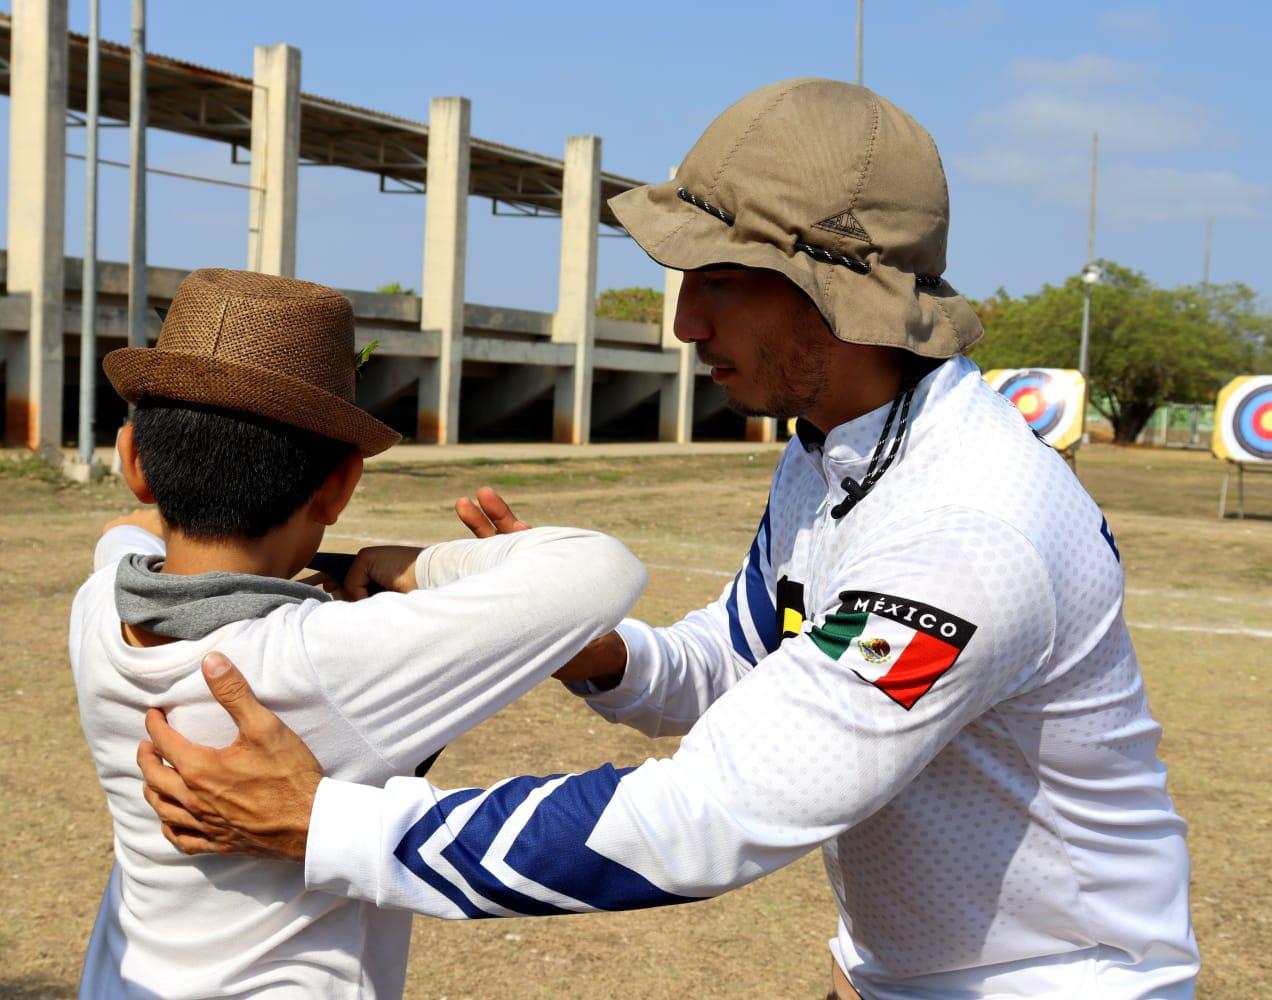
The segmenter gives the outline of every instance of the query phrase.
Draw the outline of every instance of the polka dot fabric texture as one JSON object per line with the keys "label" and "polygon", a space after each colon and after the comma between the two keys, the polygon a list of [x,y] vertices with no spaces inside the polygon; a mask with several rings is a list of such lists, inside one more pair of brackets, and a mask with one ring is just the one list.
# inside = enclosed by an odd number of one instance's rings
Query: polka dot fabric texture
{"label": "polka dot fabric texture", "polygon": [[[841,520],[832,516],[845,476],[861,481],[885,420],[886,407],[834,430],[823,442],[791,442],[774,479],[768,510],[767,594],[777,604],[778,579],[802,585],[804,625],[751,667],[730,648],[731,590],[749,583],[744,571],[715,605],[666,630],[624,623],[632,663],[621,687],[592,701],[601,714],[653,733],[690,730],[677,758],[726,803],[743,841],[758,830],[782,845],[823,842],[826,867],[843,919],[833,950],[865,997],[907,996],[920,987],[940,996],[1003,985],[1021,995],[1061,995],[1091,975],[1108,996],[1188,996],[1197,961],[1187,910],[1188,863],[1183,823],[1173,810],[1156,750],[1161,730],[1149,714],[1140,671],[1122,616],[1122,572],[1104,517],[1059,455],[1034,437],[1016,409],[987,387],[970,361],[954,358],[921,381],[898,460],[872,492]],[[956,615],[976,627],[960,654],[908,708],[893,700],[851,645],[835,659],[815,642],[819,630],[842,628],[844,593],[886,594]],[[867,629],[898,623],[867,618]]]}

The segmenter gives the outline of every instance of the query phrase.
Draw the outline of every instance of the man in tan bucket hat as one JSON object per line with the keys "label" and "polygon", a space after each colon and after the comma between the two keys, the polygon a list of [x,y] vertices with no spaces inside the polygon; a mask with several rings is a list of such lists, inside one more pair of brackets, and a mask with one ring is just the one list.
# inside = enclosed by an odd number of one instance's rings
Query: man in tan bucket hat
{"label": "man in tan bucket hat", "polygon": [[[183,850],[274,850],[304,863],[307,886],[450,919],[604,911],[690,902],[740,887],[821,847],[839,913],[831,994],[880,1000],[919,997],[1190,997],[1198,961],[1188,915],[1188,854],[1156,751],[1159,736],[1123,617],[1121,561],[1109,525],[1067,467],[960,353],[981,334],[974,313],[944,280],[948,201],[942,168],[931,138],[907,115],[871,91],[829,80],[783,81],[748,95],[714,121],[670,181],[615,198],[616,214],[655,261],[685,271],[675,323],[739,411],[800,419],[774,476],[767,508],[739,571],[716,602],[663,629],[628,619],[557,673],[602,716],[652,735],[683,735],[675,755],[631,769],[504,781],[487,789],[440,790],[421,779],[392,779],[383,790],[331,779],[231,671],[209,683],[241,725],[236,759],[188,746],[154,713],[147,728],[172,770],[150,753],[142,768],[154,803]],[[719,984],[723,993],[750,993],[742,982]],[[295,807],[275,807],[280,788]]]}

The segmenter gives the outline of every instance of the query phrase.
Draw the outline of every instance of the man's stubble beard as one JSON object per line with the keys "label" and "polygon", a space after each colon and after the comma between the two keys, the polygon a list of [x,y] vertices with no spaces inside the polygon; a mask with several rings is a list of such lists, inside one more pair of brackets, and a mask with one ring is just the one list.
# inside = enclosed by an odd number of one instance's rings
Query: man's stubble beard
{"label": "man's stubble beard", "polygon": [[[768,393],[759,407],[735,399],[726,393],[726,406],[733,412],[745,417],[768,417],[784,420],[804,415],[824,397],[831,383],[825,360],[830,346],[827,338],[833,336],[818,316],[815,328],[809,324],[802,329],[772,333],[761,340],[756,353],[756,371],[752,381]],[[776,349],[779,338],[788,340],[784,350]]]}

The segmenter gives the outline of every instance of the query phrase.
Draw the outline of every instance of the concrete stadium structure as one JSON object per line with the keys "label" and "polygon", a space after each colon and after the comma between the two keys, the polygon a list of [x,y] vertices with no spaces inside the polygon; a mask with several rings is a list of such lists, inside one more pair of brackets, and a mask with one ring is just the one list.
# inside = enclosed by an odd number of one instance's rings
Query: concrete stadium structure
{"label": "concrete stadium structure", "polygon": [[[245,149],[250,159],[247,267],[264,272],[294,275],[300,166],[321,164],[377,174],[381,189],[425,193],[422,298],[352,291],[360,346],[377,339],[381,344],[359,383],[359,402],[378,413],[393,410],[398,426],[422,442],[455,443],[466,432],[507,425],[508,419],[551,400],[551,439],[585,445],[594,430],[656,401],[659,440],[691,441],[695,423],[721,411],[724,397],[670,327],[680,275],[667,271],[663,323],[636,323],[595,317],[599,227],[619,227],[605,200],[642,182],[601,171],[601,138],[569,137],[563,161],[470,136],[470,101],[460,97],[433,98],[428,125],[303,93],[299,49],[278,45],[256,48],[252,79],[146,53],[147,125],[228,145],[232,159]],[[15,0],[12,16],[0,14],[0,90],[10,98],[8,251],[3,262],[1,308],[5,443],[37,449],[62,446],[75,423],[71,357],[78,357],[83,262],[64,256],[66,128],[86,105],[88,38],[67,31],[67,0]],[[561,218],[558,308],[553,314],[479,305],[464,301],[469,196],[485,198],[509,212]],[[125,264],[98,263],[98,354],[126,342],[129,269]],[[119,122],[129,120],[129,48],[104,41],[99,46],[101,116]],[[144,285],[149,306],[166,306],[184,272],[150,266]],[[776,422],[752,418],[744,428],[751,440],[775,440]],[[402,406],[414,399],[414,420],[403,426]],[[155,339],[160,325],[152,310],[146,336]]]}

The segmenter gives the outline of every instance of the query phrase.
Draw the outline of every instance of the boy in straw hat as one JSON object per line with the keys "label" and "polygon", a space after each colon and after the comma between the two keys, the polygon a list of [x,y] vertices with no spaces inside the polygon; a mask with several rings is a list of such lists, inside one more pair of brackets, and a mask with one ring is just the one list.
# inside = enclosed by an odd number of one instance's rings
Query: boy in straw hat
{"label": "boy in straw hat", "polygon": [[[239,757],[188,747],[152,712],[147,730],[173,771],[142,745],[143,771],[162,817],[198,826],[184,845],[225,850],[235,837],[303,859],[308,886],[451,918],[624,909],[686,902],[735,889],[820,847],[841,920],[832,945],[835,993],[875,1000],[922,997],[1181,998],[1191,996],[1199,959],[1189,920],[1185,829],[1169,798],[1137,658],[1122,613],[1123,577],[1111,530],[1077,479],[960,353],[981,335],[975,314],[943,277],[949,202],[933,139],[909,116],[873,92],[836,81],[798,78],[760,88],[721,113],[682,161],[675,180],[621,194],[611,204],[625,228],[658,263],[685,271],[674,324],[740,411],[801,419],[773,477],[768,506],[738,574],[715,603],[664,629],[629,620],[565,669],[600,714],[653,735],[685,734],[676,755],[622,773],[606,766],[575,776],[504,781],[487,789],[441,790],[420,779],[393,779],[382,790],[325,778],[230,672],[210,683],[246,724]],[[267,794],[283,778],[309,791],[292,808]],[[289,746],[285,761],[253,744]]]}
{"label": "boy in straw hat", "polygon": [[[356,365],[351,305],[339,292],[307,282],[225,270],[201,270],[184,280],[165,319],[157,348],[114,350],[104,362],[113,386],[138,409],[118,440],[125,480],[142,502],[157,504],[158,516],[130,517],[105,532],[95,552],[95,572],[75,597],[69,646],[84,730],[114,819],[116,857],[85,959],[80,994],[88,998],[253,996],[358,998],[401,995],[411,916],[307,890],[296,866],[266,859],[186,858],[166,842],[142,796],[135,754],[148,708],[159,706],[189,736],[218,746],[232,742],[235,726],[209,695],[199,665],[214,648],[261,669],[249,671],[253,686],[312,747],[329,772],[375,785],[412,771],[452,739],[545,678],[590,639],[615,626],[643,589],[644,569],[619,542],[588,531],[550,528],[435,545],[426,549],[380,548],[360,552],[345,582],[355,602],[334,601],[317,588],[293,581],[347,505],[361,475],[363,458],[389,448],[399,436],[353,403]],[[372,582],[387,591],[366,597]]]}

